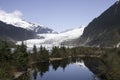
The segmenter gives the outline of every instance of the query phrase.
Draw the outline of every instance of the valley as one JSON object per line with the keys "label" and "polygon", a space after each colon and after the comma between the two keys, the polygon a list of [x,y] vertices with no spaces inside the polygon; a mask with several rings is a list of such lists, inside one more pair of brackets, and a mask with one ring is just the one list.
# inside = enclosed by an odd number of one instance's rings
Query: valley
{"label": "valley", "polygon": [[[0,9],[0,80],[67,80],[81,80],[79,79],[86,80],[119,80],[120,78],[120,23],[120,1],[118,0],[102,13],[98,16],[94,18],[91,22],[88,22],[88,25],[84,26],[78,26],[59,32],[50,28],[49,26],[47,27],[43,25],[28,21],[24,19],[21,12],[17,10],[11,13]],[[92,14],[88,14],[83,19],[81,15],[82,22],[84,19],[88,19],[86,18],[93,15]],[[47,24],[49,19],[49,18],[47,16],[46,21]],[[75,21],[71,19],[69,23],[73,23],[71,21],[75,22]],[[53,16],[51,15],[53,14],[48,13],[45,14]],[[58,22],[53,20],[54,24]],[[61,24],[59,27],[55,26],[59,29],[60,26],[62,28]],[[59,23],[63,20],[67,18],[63,18]],[[84,11],[90,11],[85,9]],[[55,8],[53,11],[56,10]],[[42,15],[42,12],[41,14],[38,15]],[[67,16],[69,16],[68,13]],[[37,5],[40,6],[42,5]],[[58,17],[61,19],[59,16]]]}

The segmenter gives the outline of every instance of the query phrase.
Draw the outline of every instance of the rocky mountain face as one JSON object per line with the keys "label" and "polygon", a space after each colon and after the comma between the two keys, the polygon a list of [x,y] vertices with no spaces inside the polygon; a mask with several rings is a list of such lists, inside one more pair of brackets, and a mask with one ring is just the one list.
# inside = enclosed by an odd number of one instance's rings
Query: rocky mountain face
{"label": "rocky mountain face", "polygon": [[120,1],[117,1],[117,2],[104,12],[98,17],[93,20],[93,21],[89,23],[87,27],[85,29],[83,35],[77,40],[77,44],[78,43],[82,46],[94,46],[109,47],[115,47],[120,41]]}
{"label": "rocky mountain face", "polygon": [[32,31],[37,34],[41,34],[50,33],[58,33],[56,32],[51,29],[47,27],[38,26],[36,27],[35,27]]}
{"label": "rocky mountain face", "polygon": [[1,21],[0,22],[0,39],[11,41],[15,42],[13,41],[19,41],[20,39],[20,41],[28,39],[35,38],[35,34],[31,31],[27,30],[23,28],[12,26],[14,25],[7,24]]}

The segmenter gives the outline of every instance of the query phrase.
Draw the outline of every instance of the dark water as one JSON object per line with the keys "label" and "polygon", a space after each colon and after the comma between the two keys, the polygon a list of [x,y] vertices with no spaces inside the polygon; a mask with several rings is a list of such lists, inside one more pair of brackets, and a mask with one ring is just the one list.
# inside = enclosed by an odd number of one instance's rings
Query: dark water
{"label": "dark water", "polygon": [[[86,60],[84,63],[84,59],[76,58],[78,59],[69,59],[58,61],[54,61],[45,63],[41,63],[33,65],[32,68],[32,69],[29,74],[29,79],[32,80],[99,80],[93,72],[91,72],[91,71],[85,64]],[[87,65],[90,64],[89,62]]]}

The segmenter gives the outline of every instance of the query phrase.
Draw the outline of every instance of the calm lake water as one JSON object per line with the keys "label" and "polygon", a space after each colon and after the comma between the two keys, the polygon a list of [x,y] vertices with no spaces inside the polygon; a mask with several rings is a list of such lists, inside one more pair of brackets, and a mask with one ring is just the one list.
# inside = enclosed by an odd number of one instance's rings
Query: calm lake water
{"label": "calm lake water", "polygon": [[[32,69],[29,74],[30,76],[29,75],[30,80],[99,80],[96,75],[92,72],[91,71],[85,64],[86,60],[85,62],[83,59],[65,59],[67,60],[55,61],[45,63],[41,63],[33,65],[32,68]],[[87,64],[89,64],[88,62]]]}

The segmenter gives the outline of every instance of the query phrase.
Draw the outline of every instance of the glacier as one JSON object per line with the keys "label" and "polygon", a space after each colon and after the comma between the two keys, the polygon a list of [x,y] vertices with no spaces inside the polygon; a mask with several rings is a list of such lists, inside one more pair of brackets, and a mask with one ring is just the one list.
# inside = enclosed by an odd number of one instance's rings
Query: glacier
{"label": "glacier", "polygon": [[[34,44],[35,45],[38,47],[42,46],[47,48],[50,49],[54,46],[61,46],[61,43],[67,41],[68,41],[79,38],[83,33],[85,27],[81,27],[73,29],[63,32],[59,33],[54,34],[56,33],[52,34],[54,33],[41,34],[37,34],[37,36],[40,38],[34,39],[25,40],[24,43],[28,46],[26,47],[32,48]],[[18,41],[16,44],[20,45],[22,42],[23,41]]]}
{"label": "glacier", "polygon": [[[34,39],[29,39],[24,41],[24,42],[27,46],[28,48],[32,48],[34,44],[35,45],[38,47],[42,46],[47,48],[50,49],[54,46],[61,46],[62,43],[73,40],[74,39],[76,39],[80,37],[83,33],[85,27],[84,26],[82,27],[77,28],[64,31],[65,32],[58,33],[49,28],[42,25],[36,24],[29,22],[26,21],[22,19],[22,13],[19,11],[15,11],[10,13],[6,12],[5,11],[0,9],[0,21],[2,21],[8,24],[14,25],[15,27],[19,27],[29,30],[31,30],[36,33],[37,37]],[[19,45],[23,42],[21,41],[19,41],[15,44]]]}

